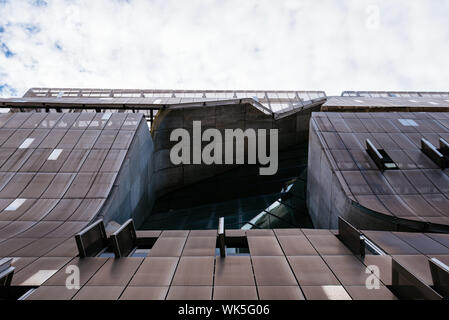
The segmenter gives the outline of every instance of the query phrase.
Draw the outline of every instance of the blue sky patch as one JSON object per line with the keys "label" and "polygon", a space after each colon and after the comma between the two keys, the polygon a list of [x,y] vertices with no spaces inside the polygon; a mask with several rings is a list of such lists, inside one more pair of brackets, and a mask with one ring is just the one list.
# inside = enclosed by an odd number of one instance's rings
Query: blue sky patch
{"label": "blue sky patch", "polygon": [[6,58],[10,58],[10,57],[14,56],[14,54],[8,47],[5,43],[0,43],[0,51],[4,54]]}
{"label": "blue sky patch", "polygon": [[7,84],[6,83],[4,84],[0,84],[0,95],[5,94],[9,94],[13,96],[16,96],[17,94],[17,90],[13,88]]}
{"label": "blue sky patch", "polygon": [[56,41],[54,45],[56,46],[54,47],[60,51],[64,50],[63,49],[63,47],[59,41]]}
{"label": "blue sky patch", "polygon": [[37,25],[29,24],[24,24],[23,26],[26,31],[30,34],[36,34],[40,32],[41,31],[39,27]]}
{"label": "blue sky patch", "polygon": [[49,4],[46,1],[42,0],[35,0],[31,3],[35,6],[41,7],[45,7]]}

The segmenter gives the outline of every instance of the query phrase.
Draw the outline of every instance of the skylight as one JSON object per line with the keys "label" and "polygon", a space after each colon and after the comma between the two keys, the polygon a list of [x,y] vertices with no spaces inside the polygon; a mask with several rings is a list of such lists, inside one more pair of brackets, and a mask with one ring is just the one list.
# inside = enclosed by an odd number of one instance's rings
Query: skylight
{"label": "skylight", "polygon": [[4,210],[7,211],[15,211],[21,207],[22,205],[26,200],[27,199],[16,199]]}
{"label": "skylight", "polygon": [[25,149],[29,147],[34,141],[36,139],[32,138],[27,138],[19,147],[19,149]]}
{"label": "skylight", "polygon": [[64,150],[62,149],[54,149],[50,155],[47,160],[57,160],[62,152]]}
{"label": "skylight", "polygon": [[408,119],[398,119],[400,123],[404,126],[412,126],[417,127],[418,125],[414,120]]}
{"label": "skylight", "polygon": [[109,120],[109,119],[112,115],[112,113],[110,112],[106,113],[102,116],[102,118],[100,119],[105,120]]}

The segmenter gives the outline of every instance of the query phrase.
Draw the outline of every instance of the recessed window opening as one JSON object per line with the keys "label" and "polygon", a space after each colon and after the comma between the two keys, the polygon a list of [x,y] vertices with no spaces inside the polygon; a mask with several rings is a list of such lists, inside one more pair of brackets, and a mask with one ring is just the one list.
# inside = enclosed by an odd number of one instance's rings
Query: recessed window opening
{"label": "recessed window opening", "polygon": [[[249,256],[250,254],[247,238],[246,236],[242,237],[226,237],[225,239],[226,249],[225,247],[226,255],[229,256]],[[220,256],[220,250],[218,242],[217,241],[216,252],[215,250],[216,256]]]}
{"label": "recessed window opening", "polygon": [[105,248],[97,254],[97,257],[110,258],[114,258],[115,256],[115,254],[111,246],[109,246]]}
{"label": "recessed window opening", "polygon": [[137,246],[132,250],[128,256],[129,257],[147,257],[158,238],[137,238]]}
{"label": "recessed window opening", "polygon": [[434,162],[442,169],[449,167],[449,143],[441,137],[439,140],[440,148],[438,148],[431,143],[422,137],[421,142],[421,150]]}
{"label": "recessed window opening", "polygon": [[384,149],[377,149],[372,142],[368,139],[366,141],[367,148],[367,152],[376,164],[380,170],[394,170],[399,169],[397,165],[391,158]]}

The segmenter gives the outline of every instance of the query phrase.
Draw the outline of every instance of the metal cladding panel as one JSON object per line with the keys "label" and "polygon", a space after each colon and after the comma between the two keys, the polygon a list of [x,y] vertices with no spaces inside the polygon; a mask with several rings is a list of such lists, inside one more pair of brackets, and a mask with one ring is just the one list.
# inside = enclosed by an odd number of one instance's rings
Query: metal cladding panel
{"label": "metal cladding panel", "polygon": [[166,299],[169,300],[212,300],[212,286],[171,286],[168,292]]}
{"label": "metal cladding panel", "polygon": [[298,286],[259,286],[258,291],[260,300],[306,300],[301,290]]}
{"label": "metal cladding panel", "polygon": [[12,285],[29,286],[40,286],[52,276],[61,268],[68,262],[72,259],[69,258],[53,257],[41,257],[36,260],[30,264],[14,275]]}
{"label": "metal cladding panel", "polygon": [[374,290],[370,290],[365,286],[344,286],[345,291],[346,290],[353,300],[377,300],[375,301],[382,300],[397,300],[393,293],[384,286],[380,285],[379,289]]}
{"label": "metal cladding panel", "polygon": [[352,255],[352,252],[341,242],[333,235],[307,235],[308,239],[318,252],[321,255]]}
{"label": "metal cladding panel", "polygon": [[352,300],[351,298],[343,286],[339,285],[328,285],[324,286],[307,286],[301,287],[307,300]]}
{"label": "metal cladding panel", "polygon": [[306,236],[300,235],[291,235],[287,236],[279,236],[277,237],[283,251],[286,256],[299,256],[318,255],[318,253],[312,245],[307,239]]}
{"label": "metal cladding panel", "polygon": [[215,269],[215,275],[214,284],[217,286],[253,286],[255,285],[253,272],[250,257],[240,256],[229,256],[224,259],[216,258]]}
{"label": "metal cladding panel", "polygon": [[215,256],[215,252],[217,239],[215,235],[215,237],[197,237],[190,235],[187,240],[182,255],[185,256]]}
{"label": "metal cladding panel", "polygon": [[179,258],[173,257],[153,257],[150,259],[145,259],[131,280],[129,286],[144,287],[168,287],[172,281],[176,268],[178,264]]}
{"label": "metal cladding panel", "polygon": [[256,282],[257,286],[271,286],[282,285],[289,286],[297,284],[296,280],[285,257],[269,256],[253,256],[252,260]]}
{"label": "metal cladding panel", "polygon": [[339,281],[332,272],[325,262],[322,257],[318,256],[297,256],[293,257],[288,257],[288,261],[295,275],[298,282],[301,286],[310,286],[333,285],[338,285]]}
{"label": "metal cladding panel", "polygon": [[120,297],[120,300],[164,300],[166,296],[168,291],[168,287],[160,287],[155,286],[151,287],[128,287],[125,289]]}
{"label": "metal cladding panel", "polygon": [[250,251],[253,256],[282,256],[283,254],[282,250],[275,236],[248,236],[248,244]]}
{"label": "metal cladding panel", "polygon": [[143,260],[142,258],[134,258],[130,259],[109,259],[95,274],[87,283],[86,286],[120,286],[125,287],[129,282],[134,275],[141,264]]}
{"label": "metal cladding panel", "polygon": [[213,282],[214,262],[214,257],[181,257],[176,271],[173,279],[172,286],[212,286]]}
{"label": "metal cladding panel", "polygon": [[69,300],[78,292],[75,290],[67,290],[67,287],[64,285],[60,286],[42,286],[38,288],[26,299],[29,300]]}
{"label": "metal cladding panel", "polygon": [[402,232],[403,233],[395,232],[392,233],[405,242],[409,244],[421,253],[425,255],[442,255],[449,254],[449,249],[443,245],[429,237],[423,234],[408,233]]}
{"label": "metal cladding panel", "polygon": [[120,286],[85,286],[79,290],[77,294],[73,298],[73,300],[118,300],[124,289],[124,287]]}
{"label": "metal cladding panel", "polygon": [[[80,271],[80,286],[85,285],[92,276],[107,262],[107,258],[92,258],[89,257],[85,258],[75,258],[69,262],[69,265],[78,267]],[[67,274],[65,269],[60,269],[58,272],[43,284],[45,286],[65,286],[67,279]]]}
{"label": "metal cladding panel", "polygon": [[182,251],[184,247],[186,241],[186,237],[159,237],[155,244],[153,245],[152,249],[149,254],[149,256],[154,257],[177,257],[181,256]]}
{"label": "metal cladding panel", "polygon": [[255,286],[215,286],[213,292],[213,300],[258,300],[257,290]]}
{"label": "metal cladding panel", "polygon": [[375,243],[384,251],[389,254],[394,255],[401,255],[420,254],[417,250],[405,242],[400,239],[392,233],[388,232],[376,231],[365,231],[364,233],[369,239]]}
{"label": "metal cladding panel", "polygon": [[367,278],[366,273],[366,268],[358,259],[353,256],[324,256],[325,262],[343,285],[366,285]]}

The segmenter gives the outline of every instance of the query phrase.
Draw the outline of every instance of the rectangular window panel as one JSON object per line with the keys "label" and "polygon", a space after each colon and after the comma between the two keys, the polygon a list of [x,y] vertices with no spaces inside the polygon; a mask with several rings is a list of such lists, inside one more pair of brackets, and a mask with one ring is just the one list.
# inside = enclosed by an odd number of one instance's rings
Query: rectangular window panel
{"label": "rectangular window panel", "polygon": [[4,210],[7,211],[15,211],[27,200],[25,199],[16,199]]}
{"label": "rectangular window panel", "polygon": [[19,147],[19,149],[25,149],[29,147],[34,141],[36,139],[32,138],[27,138]]}
{"label": "rectangular window panel", "polygon": [[64,149],[55,149],[50,155],[47,160],[57,160],[59,157],[63,150]]}

